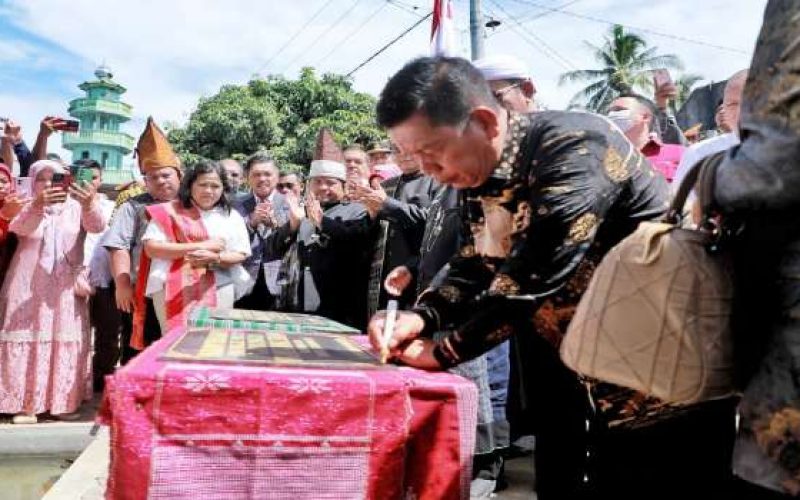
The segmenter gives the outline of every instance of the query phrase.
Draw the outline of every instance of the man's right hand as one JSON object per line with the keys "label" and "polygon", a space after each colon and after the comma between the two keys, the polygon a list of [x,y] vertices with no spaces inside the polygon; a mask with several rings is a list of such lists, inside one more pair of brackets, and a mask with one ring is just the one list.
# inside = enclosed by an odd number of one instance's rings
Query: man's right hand
{"label": "man's right hand", "polygon": [[[393,356],[399,354],[398,347],[399,346],[411,340],[418,338],[425,326],[423,318],[419,314],[409,311],[398,311],[397,314],[393,333],[389,342],[388,347],[390,352]],[[384,327],[386,316],[386,311],[380,311],[372,317],[367,328],[370,342],[374,349],[380,351],[383,343]]]}
{"label": "man's right hand", "polygon": [[128,313],[132,313],[134,308],[134,287],[128,282],[117,282],[116,285],[115,296],[117,308],[121,311]]}

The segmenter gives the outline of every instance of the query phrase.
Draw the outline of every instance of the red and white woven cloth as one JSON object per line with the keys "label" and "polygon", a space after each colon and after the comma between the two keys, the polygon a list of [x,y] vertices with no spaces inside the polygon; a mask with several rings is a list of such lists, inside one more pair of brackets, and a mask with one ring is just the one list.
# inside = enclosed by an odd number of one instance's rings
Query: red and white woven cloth
{"label": "red and white woven cloth", "polygon": [[172,335],[159,341],[108,379],[100,421],[111,426],[111,463],[106,497],[110,499],[291,499],[468,499],[478,396],[474,384],[448,373],[431,373],[405,368],[390,370],[333,370],[251,367],[170,362],[158,359],[171,341]]}

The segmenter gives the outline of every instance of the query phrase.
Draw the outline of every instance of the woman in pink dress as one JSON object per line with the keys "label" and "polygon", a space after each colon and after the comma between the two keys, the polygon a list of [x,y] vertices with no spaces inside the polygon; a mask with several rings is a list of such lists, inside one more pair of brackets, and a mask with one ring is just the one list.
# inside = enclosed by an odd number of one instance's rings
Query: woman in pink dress
{"label": "woman in pink dress", "polygon": [[11,222],[8,229],[18,237],[18,245],[0,293],[0,413],[15,413],[14,423],[34,423],[37,414],[47,412],[53,415],[75,414],[83,400],[91,397],[90,335],[87,298],[76,296],[76,277],[82,267],[84,240],[87,232],[101,232],[105,227],[105,222],[92,188],[72,185],[66,190],[58,178],[66,174],[64,168],[54,161],[42,160],[33,164],[30,171],[34,199]]}

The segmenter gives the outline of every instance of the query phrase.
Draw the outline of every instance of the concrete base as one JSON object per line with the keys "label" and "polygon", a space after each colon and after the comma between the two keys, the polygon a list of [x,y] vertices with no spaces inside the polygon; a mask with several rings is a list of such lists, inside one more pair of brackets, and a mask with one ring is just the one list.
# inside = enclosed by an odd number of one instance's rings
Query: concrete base
{"label": "concrete base", "polygon": [[64,422],[56,424],[9,425],[0,426],[0,456],[9,455],[47,455],[78,454],[88,446],[93,439],[91,432],[94,424],[89,422],[79,422],[71,423]]}
{"label": "concrete base", "polygon": [[105,495],[106,483],[108,475],[110,452],[109,435],[108,428],[102,427],[98,433],[96,438],[85,450],[74,463],[59,479],[41,500],[102,500]]}

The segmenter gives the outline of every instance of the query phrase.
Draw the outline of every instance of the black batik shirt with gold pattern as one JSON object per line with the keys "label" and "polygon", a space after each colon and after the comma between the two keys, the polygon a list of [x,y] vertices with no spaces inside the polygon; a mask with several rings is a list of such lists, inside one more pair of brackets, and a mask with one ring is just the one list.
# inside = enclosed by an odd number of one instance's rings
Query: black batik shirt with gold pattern
{"label": "black batik shirt with gold pattern", "polygon": [[454,331],[439,342],[434,353],[441,364],[447,367],[475,357],[520,331],[536,331],[557,345],[587,284],[596,263],[616,243],[635,229],[640,221],[656,218],[666,211],[668,199],[668,184],[612,123],[601,116],[585,113],[549,111],[526,115],[510,114],[503,153],[490,178],[480,187],[463,191],[463,219],[469,236],[451,262],[447,278],[421,294],[415,309],[426,321],[425,333],[446,330]]}

